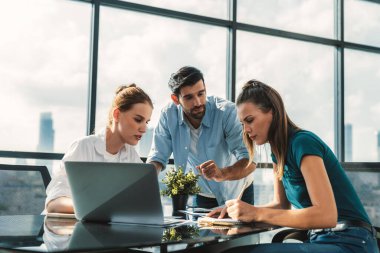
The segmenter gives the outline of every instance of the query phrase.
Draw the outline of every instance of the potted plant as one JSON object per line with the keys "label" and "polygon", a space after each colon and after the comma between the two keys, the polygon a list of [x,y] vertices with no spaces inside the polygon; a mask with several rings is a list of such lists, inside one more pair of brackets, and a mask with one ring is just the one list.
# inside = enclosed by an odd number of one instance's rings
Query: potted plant
{"label": "potted plant", "polygon": [[191,171],[186,174],[180,166],[177,170],[174,168],[168,171],[162,181],[166,185],[166,189],[161,191],[161,195],[168,196],[172,198],[173,208],[173,216],[185,216],[177,211],[181,210],[185,210],[187,201],[189,195],[193,195],[200,192],[200,188],[197,184],[197,182],[199,175],[196,175]]}

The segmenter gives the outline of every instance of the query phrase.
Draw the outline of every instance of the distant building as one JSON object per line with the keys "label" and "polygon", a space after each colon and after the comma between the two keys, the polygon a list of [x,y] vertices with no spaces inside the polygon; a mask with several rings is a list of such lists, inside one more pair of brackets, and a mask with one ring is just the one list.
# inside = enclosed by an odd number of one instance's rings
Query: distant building
{"label": "distant building", "polygon": [[352,156],[353,158],[352,146],[353,148],[352,141],[352,124],[346,124],[345,127],[345,161],[347,162],[351,162],[353,161]]}
{"label": "distant building", "polygon": [[154,129],[152,128],[148,128],[146,131],[146,132],[142,137],[138,144],[138,152],[141,158],[142,157],[147,157],[148,155],[152,144],[153,134]]}
{"label": "distant building", "polygon": [[[37,151],[40,152],[53,152],[54,150],[54,140],[55,132],[53,128],[53,124],[52,113],[50,112],[44,112],[40,114],[40,119],[39,138],[39,142],[37,147]],[[37,160],[36,164],[39,165],[43,165],[47,166],[51,171],[52,161],[45,161]]]}
{"label": "distant building", "polygon": [[40,114],[40,120],[39,137],[39,141],[37,149],[37,151],[42,152],[53,152],[54,148],[54,131],[53,126],[52,113],[50,112],[44,112]]}

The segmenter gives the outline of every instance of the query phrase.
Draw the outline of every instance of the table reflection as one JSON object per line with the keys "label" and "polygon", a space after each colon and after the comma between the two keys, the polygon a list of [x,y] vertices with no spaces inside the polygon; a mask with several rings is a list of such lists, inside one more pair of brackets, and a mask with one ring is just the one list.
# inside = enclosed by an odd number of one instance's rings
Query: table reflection
{"label": "table reflection", "polygon": [[113,248],[118,247],[140,246],[147,245],[153,245],[173,241],[179,241],[199,237],[199,228],[194,224],[168,228],[122,224],[110,224],[87,222],[82,222],[71,219],[57,219],[47,218],[45,221],[45,232],[43,238],[48,251],[74,250],[83,249]]}
{"label": "table reflection", "polygon": [[48,251],[56,251],[67,250],[75,225],[78,222],[74,219],[69,219],[49,218],[45,218],[44,229],[43,240],[46,247]]}
{"label": "table reflection", "polygon": [[107,224],[99,223],[81,222],[74,220],[51,220],[49,217],[45,222],[45,232],[43,239],[48,251],[90,249],[124,247],[136,245],[145,245],[159,243],[162,241],[164,230],[164,228],[158,227],[135,226],[120,224]]}
{"label": "table reflection", "polygon": [[273,226],[263,223],[253,223],[251,224],[247,224],[231,226],[216,226],[218,225],[210,226],[202,226],[199,228],[209,230],[213,233],[215,234],[231,236],[235,235],[239,235],[248,234],[265,230],[272,230],[278,227]]}
{"label": "table reflection", "polygon": [[266,225],[266,227],[255,224],[245,226],[223,227],[219,226],[211,227],[204,227],[200,226],[195,222],[190,221],[180,226],[164,228],[160,227],[145,226],[122,224],[111,224],[87,222],[81,222],[74,219],[50,218],[44,218],[44,216],[18,216],[4,217],[0,219],[1,230],[5,235],[0,234],[0,247],[9,248],[15,248],[37,246],[28,250],[35,251],[47,251],[52,252],[56,251],[101,250],[127,248],[161,247],[168,247],[166,251],[171,251],[175,245],[184,245],[185,248],[198,247],[206,245],[212,245],[229,240],[244,234],[257,234],[263,231],[272,230],[273,227]]}
{"label": "table reflection", "polygon": [[185,225],[183,226],[165,228],[163,235],[162,242],[176,241],[180,241],[185,239],[189,239],[196,238],[200,236],[200,230],[198,226],[196,225]]}

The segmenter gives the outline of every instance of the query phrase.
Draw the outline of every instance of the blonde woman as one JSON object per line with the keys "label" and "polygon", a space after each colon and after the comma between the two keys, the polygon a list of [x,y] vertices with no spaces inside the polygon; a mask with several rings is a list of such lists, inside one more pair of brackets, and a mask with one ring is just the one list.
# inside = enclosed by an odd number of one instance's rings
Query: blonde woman
{"label": "blonde woman", "polygon": [[47,195],[45,207],[47,212],[74,213],[72,198],[65,170],[64,161],[83,161],[106,162],[127,162],[140,163],[142,162],[137,153],[134,147],[139,141],[145,132],[153,110],[153,105],[149,96],[140,88],[133,84],[126,86],[121,86],[116,90],[116,94],[109,113],[109,121],[107,127],[99,133],[84,137],[74,142],[66,153],[61,162],[59,167],[54,169],[52,179],[46,191]]}

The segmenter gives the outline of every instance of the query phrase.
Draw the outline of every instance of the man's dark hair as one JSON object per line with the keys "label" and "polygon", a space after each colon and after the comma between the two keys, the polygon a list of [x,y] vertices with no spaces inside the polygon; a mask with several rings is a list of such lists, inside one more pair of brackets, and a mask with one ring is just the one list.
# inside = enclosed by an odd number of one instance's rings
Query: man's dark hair
{"label": "man's dark hair", "polygon": [[188,66],[186,66],[181,68],[175,73],[173,73],[168,83],[169,87],[173,93],[178,97],[180,93],[180,89],[185,86],[192,86],[200,80],[204,81],[203,75],[201,71],[194,67]]}

